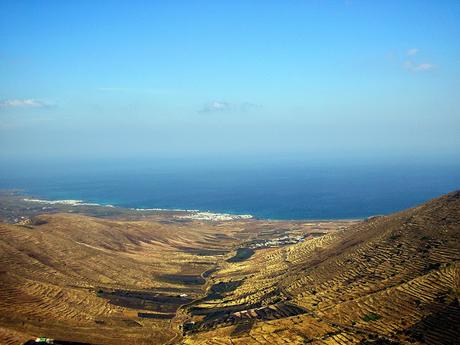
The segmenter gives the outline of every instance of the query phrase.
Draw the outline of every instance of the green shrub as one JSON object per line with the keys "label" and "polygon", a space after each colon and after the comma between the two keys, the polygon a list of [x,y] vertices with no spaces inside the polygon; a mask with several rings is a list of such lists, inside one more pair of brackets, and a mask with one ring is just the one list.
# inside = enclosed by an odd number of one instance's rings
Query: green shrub
{"label": "green shrub", "polygon": [[362,317],[362,320],[366,322],[375,321],[380,319],[381,317],[381,316],[375,313],[370,313]]}

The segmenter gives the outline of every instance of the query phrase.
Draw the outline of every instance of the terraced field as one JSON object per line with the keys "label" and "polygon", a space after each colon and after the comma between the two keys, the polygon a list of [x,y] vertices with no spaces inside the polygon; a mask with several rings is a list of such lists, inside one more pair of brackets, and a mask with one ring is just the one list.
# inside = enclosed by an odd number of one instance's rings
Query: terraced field
{"label": "terraced field", "polygon": [[[306,225],[301,222],[271,222],[252,220],[221,222],[193,221],[177,221],[172,214],[137,215],[132,211],[96,209],[97,213],[106,216],[90,217],[82,214],[56,213],[57,209],[52,209],[51,213],[38,215],[39,209],[34,206],[28,215],[29,219],[12,224],[0,222],[0,344],[21,344],[27,340],[40,335],[62,340],[85,342],[93,344],[113,344],[117,341],[125,341],[130,344],[160,344],[180,341],[180,333],[175,326],[176,311],[182,306],[203,298],[208,278],[220,268],[220,264],[235,256],[238,247],[259,237],[261,241],[280,234],[293,233],[297,234],[312,231],[315,225]],[[4,212],[15,207],[12,201]],[[19,210],[27,210],[27,206],[22,204]]]}
{"label": "terraced field", "polygon": [[[213,276],[213,284],[236,281],[242,282],[234,290],[203,300],[187,310],[191,321],[196,323],[188,332],[184,344],[293,344],[314,343],[341,344],[375,342],[392,343],[455,344],[460,337],[459,327],[460,249],[460,192],[456,192],[422,206],[387,217],[377,217],[352,226],[347,229],[287,247],[258,251],[252,258],[240,263],[228,264]],[[267,310],[278,310],[274,320],[268,321],[257,312]],[[291,313],[284,306],[292,306],[303,309],[303,313]],[[215,318],[216,309],[222,314]]]}
{"label": "terraced field", "polygon": [[[114,339],[129,337],[131,344],[151,344],[153,340],[157,342],[165,342],[175,335],[169,328],[169,322],[178,307],[201,292],[201,287],[176,279],[159,279],[166,274],[173,276],[196,276],[213,267],[216,256],[190,254],[177,247],[196,248],[228,252],[230,247],[237,242],[235,235],[241,230],[234,223],[232,228],[220,227],[219,232],[228,234],[226,238],[215,237],[216,231],[205,224],[181,224],[167,225],[162,223],[117,221],[65,214],[39,216],[40,224],[35,226],[0,225],[0,259],[2,263],[0,274],[0,343],[17,344],[28,338],[42,334],[59,339],[93,342],[97,344],[113,344]],[[114,298],[114,291],[126,291],[125,297]],[[158,315],[138,318],[138,314],[147,312]],[[187,298],[177,297],[181,294],[187,294]],[[135,292],[140,293],[142,298],[135,296]]]}
{"label": "terraced field", "polygon": [[142,344],[455,344],[459,338],[460,310],[459,301],[460,279],[460,192],[455,192],[418,207],[385,217],[377,217],[359,222],[276,222],[257,220],[219,221],[181,221],[162,215],[136,217],[132,211],[115,211],[102,217],[65,213],[34,214],[28,221],[14,224],[0,223],[0,344],[21,344],[31,338],[41,335],[57,339],[104,345],[119,343]]}

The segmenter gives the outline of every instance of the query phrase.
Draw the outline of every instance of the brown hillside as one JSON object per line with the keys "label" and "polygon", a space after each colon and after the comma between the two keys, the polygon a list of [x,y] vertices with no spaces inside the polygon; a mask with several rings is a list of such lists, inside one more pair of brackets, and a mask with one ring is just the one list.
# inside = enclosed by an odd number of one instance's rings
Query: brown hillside
{"label": "brown hillside", "polygon": [[[418,207],[385,217],[377,217],[361,222],[294,222],[244,221],[216,222],[146,219],[139,222],[132,213],[129,219],[106,219],[66,213],[43,214],[17,225],[0,223],[0,344],[19,344],[39,334],[58,339],[104,345],[120,342],[132,344],[344,344],[455,344],[459,336],[460,313],[459,302],[460,276],[460,192],[454,192]],[[290,242],[301,237],[305,240],[299,243]]]}
{"label": "brown hillside", "polygon": [[284,248],[259,251],[250,260],[226,266],[213,277],[215,286],[219,283],[234,287],[218,294],[209,291],[208,297],[188,308],[187,312],[195,322],[184,341],[188,344],[305,344],[342,344],[374,342],[387,343],[397,342],[406,343],[453,344],[460,338],[459,328],[460,320],[459,298],[460,278],[460,190],[415,208],[386,217],[377,217],[336,233]]}
{"label": "brown hillside", "polygon": [[[130,210],[107,210],[124,218],[116,218],[115,214],[100,218],[68,213],[52,213],[37,215],[41,208],[35,208],[30,212],[29,206],[18,198],[8,199],[6,213],[18,203],[17,218],[26,219],[15,224],[0,223],[0,344],[22,344],[25,340],[41,335],[60,340],[85,342],[98,345],[120,342],[132,344],[163,344],[180,342],[182,332],[178,330],[181,318],[176,316],[176,310],[204,296],[206,282],[210,275],[218,270],[220,265],[234,256],[237,247],[256,238],[263,241],[278,236],[302,236],[311,232],[316,233],[318,228],[326,232],[347,226],[350,222],[277,222],[250,220],[244,221],[215,222],[179,220],[172,214],[147,215]],[[102,214],[107,214],[100,206],[97,211]]]}
{"label": "brown hillside", "polygon": [[[231,228],[224,225],[218,229],[203,223],[167,224],[145,221],[116,221],[69,214],[50,214],[37,217],[31,226],[0,224],[0,343],[17,344],[32,336],[44,335],[58,339],[86,341],[98,344],[113,344],[116,338],[129,339],[132,344],[148,344],[166,341],[175,335],[169,328],[169,316],[184,300],[172,301],[180,292],[192,297],[201,292],[200,285],[184,285],[179,279],[198,280],[202,272],[213,267],[214,257],[208,254],[226,253],[237,240],[232,236],[243,228],[235,225]],[[152,301],[148,309],[141,300],[127,299],[116,299],[111,293],[114,289],[125,291],[156,292],[149,295]],[[137,317],[137,313],[146,311],[164,314],[167,319],[142,319]],[[169,308],[161,305],[162,298],[168,298],[173,304]],[[194,248],[205,252],[195,254]],[[129,309],[124,306],[123,302],[131,304]],[[113,303],[109,303],[110,299],[105,297],[114,297]]]}

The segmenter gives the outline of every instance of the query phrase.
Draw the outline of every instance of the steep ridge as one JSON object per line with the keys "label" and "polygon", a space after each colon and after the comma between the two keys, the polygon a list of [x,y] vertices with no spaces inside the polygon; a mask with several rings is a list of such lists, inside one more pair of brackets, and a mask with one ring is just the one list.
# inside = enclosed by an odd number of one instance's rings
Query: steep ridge
{"label": "steep ridge", "polygon": [[191,321],[184,344],[289,344],[317,343],[340,344],[378,342],[383,343],[409,343],[454,344],[460,337],[458,326],[460,322],[459,304],[460,272],[460,192],[456,191],[418,207],[389,216],[372,218],[348,229],[284,248],[259,251],[250,259],[242,263],[228,264],[213,277],[213,284],[227,284],[239,282],[233,290],[211,295],[187,308]]}

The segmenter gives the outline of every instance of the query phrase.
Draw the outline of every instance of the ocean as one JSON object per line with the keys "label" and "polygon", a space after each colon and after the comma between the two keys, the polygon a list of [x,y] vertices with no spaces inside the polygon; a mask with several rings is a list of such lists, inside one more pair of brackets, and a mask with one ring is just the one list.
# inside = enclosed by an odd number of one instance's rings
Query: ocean
{"label": "ocean", "polygon": [[365,163],[324,162],[320,163],[298,162],[243,162],[218,160],[205,162],[189,161],[99,161],[95,160],[86,162],[5,164],[0,171],[0,189],[19,189],[28,195],[47,200],[77,199],[89,202],[136,208],[191,209],[219,213],[248,214],[265,219],[352,219],[387,214],[417,205],[440,195],[460,188],[460,165],[456,164]]}

